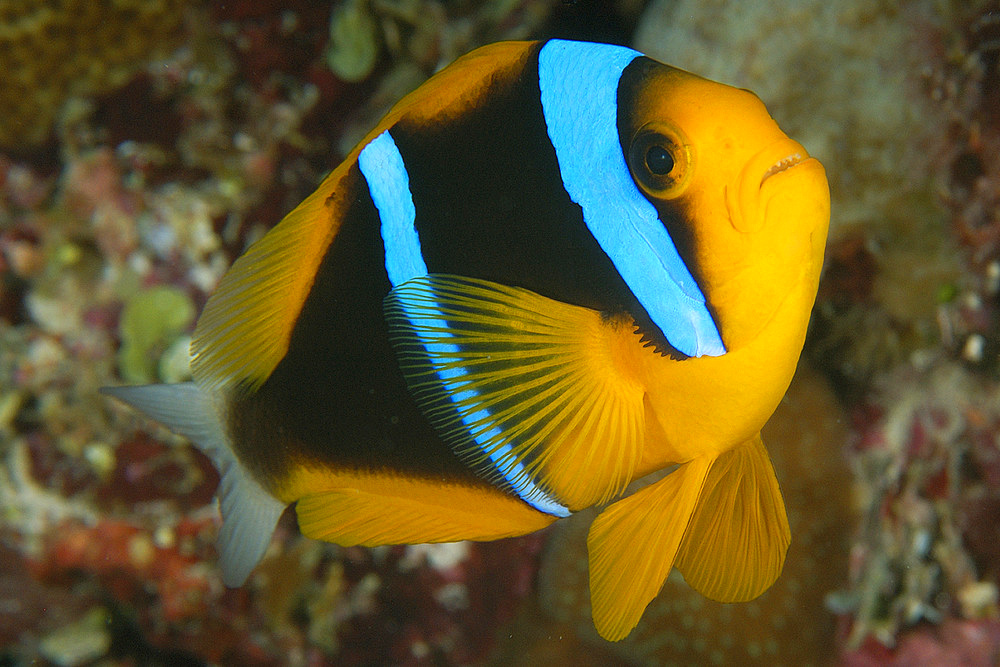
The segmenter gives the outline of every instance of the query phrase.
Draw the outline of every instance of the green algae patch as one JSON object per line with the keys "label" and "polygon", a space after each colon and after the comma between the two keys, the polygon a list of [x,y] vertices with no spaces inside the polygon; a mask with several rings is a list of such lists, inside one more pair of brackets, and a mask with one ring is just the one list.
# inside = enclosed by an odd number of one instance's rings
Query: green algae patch
{"label": "green algae patch", "polygon": [[122,313],[119,325],[122,347],[119,353],[119,369],[123,379],[131,383],[148,383],[160,379],[158,371],[162,355],[177,339],[189,329],[195,317],[195,307],[191,299],[184,291],[168,286],[158,286],[138,292],[128,300]]}
{"label": "green algae patch", "polygon": [[351,0],[335,8],[331,16],[329,41],[325,54],[326,63],[331,71],[344,81],[353,82],[364,80],[371,72],[377,63],[380,52],[380,44],[377,24],[368,7],[368,3],[363,0]]}

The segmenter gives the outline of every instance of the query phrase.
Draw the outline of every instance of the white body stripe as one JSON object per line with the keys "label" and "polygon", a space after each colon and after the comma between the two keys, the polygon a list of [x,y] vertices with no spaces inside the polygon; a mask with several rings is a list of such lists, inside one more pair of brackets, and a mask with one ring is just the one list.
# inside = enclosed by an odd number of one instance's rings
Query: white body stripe
{"label": "white body stripe", "polygon": [[[381,234],[385,250],[385,266],[393,288],[428,273],[422,254],[418,234],[414,227],[415,209],[409,187],[409,180],[403,159],[389,132],[385,131],[363,148],[358,157],[358,164],[379,214]],[[525,471],[523,465],[513,460],[509,444],[488,453],[498,471],[520,498],[540,511],[560,517],[569,516],[569,510],[540,489]],[[461,353],[458,346],[421,337],[421,341],[437,374],[455,405],[478,396],[474,390],[461,388],[469,382],[460,378],[468,373],[461,367],[446,368],[433,360],[440,357],[455,358]],[[474,433],[474,424],[489,417],[488,410],[482,409],[470,415],[463,415],[462,420],[475,442],[487,452],[503,434],[495,427],[481,433]],[[443,337],[448,336],[446,323],[442,317],[427,317],[425,313],[411,311],[404,313],[418,330],[436,331]]]}
{"label": "white body stripe", "polygon": [[[496,446],[503,438],[503,432],[494,426],[476,431],[477,423],[488,422],[492,414],[484,407],[470,414],[462,414],[462,421],[471,437],[489,457],[498,471],[522,499],[540,511],[560,517],[570,516],[569,510],[539,488],[533,481],[522,464],[514,459],[511,445]],[[474,389],[463,389],[471,380],[461,378],[467,375],[466,369],[460,366],[449,366],[452,360],[461,357],[461,351],[457,346],[426,336],[419,336],[438,377],[447,390],[450,400],[457,406],[462,403],[476,398],[478,394]],[[443,320],[403,306],[406,315],[417,330],[434,332],[440,337],[447,337],[447,323]],[[428,291],[425,297],[433,303],[433,295]]]}
{"label": "white body stripe", "polygon": [[385,265],[391,283],[394,287],[411,279],[428,273],[422,254],[418,235],[414,227],[415,209],[410,191],[408,174],[402,157],[389,132],[384,131],[363,148],[358,157],[358,165],[368,185],[369,192],[379,213],[381,234],[385,251]]}
{"label": "white body stripe", "polygon": [[700,289],[684,262],[652,204],[644,197],[633,181],[623,155],[617,128],[617,89],[622,72],[640,53],[627,48],[609,45],[551,40],[539,52],[539,81],[543,112],[548,134],[554,148],[565,189],[573,201],[581,206],[585,223],[618,272],[670,344],[687,356],[720,356],[726,351]]}

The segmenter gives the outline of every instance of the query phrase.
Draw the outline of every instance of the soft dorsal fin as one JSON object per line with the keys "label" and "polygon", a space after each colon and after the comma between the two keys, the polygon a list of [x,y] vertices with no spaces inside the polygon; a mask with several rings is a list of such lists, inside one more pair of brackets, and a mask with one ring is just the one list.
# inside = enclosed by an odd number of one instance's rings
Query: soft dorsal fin
{"label": "soft dorsal fin", "polygon": [[228,444],[211,398],[193,383],[137,386],[104,387],[101,391],[131,405],[175,432],[191,440],[212,460],[221,477],[218,494],[223,523],[217,539],[224,584],[228,586],[241,586],[264,554],[278,520],[285,508],[285,504],[271,496],[236,458]]}
{"label": "soft dorsal fin", "polygon": [[391,337],[413,397],[444,440],[471,466],[493,482],[510,489],[540,510],[559,515],[609,499],[620,493],[630,481],[641,452],[644,425],[643,388],[623,370],[614,353],[622,335],[632,335],[630,328],[609,323],[596,311],[555,301],[526,290],[477,279],[432,274],[412,279],[394,289],[386,299],[385,308]]}

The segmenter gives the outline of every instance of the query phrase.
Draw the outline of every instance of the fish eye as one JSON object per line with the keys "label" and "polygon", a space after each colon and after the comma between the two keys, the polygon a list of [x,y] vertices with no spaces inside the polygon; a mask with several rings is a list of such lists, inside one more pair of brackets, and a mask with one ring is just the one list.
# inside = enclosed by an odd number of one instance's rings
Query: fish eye
{"label": "fish eye", "polygon": [[635,181],[647,195],[661,199],[671,199],[680,195],[688,183],[691,171],[691,152],[688,144],[677,129],[662,123],[647,123],[636,132],[631,143],[629,153],[629,168]]}
{"label": "fish eye", "polygon": [[645,164],[647,169],[653,174],[661,176],[667,176],[673,169],[674,165],[674,161],[668,149],[660,145],[653,145],[647,149],[645,157]]}

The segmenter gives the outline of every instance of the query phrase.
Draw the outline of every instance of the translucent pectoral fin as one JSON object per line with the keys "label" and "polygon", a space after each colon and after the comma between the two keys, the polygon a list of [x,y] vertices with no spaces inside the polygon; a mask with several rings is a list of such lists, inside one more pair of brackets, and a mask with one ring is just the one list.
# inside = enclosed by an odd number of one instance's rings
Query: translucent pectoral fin
{"label": "translucent pectoral fin", "polygon": [[712,463],[711,459],[694,459],[661,480],[606,508],[592,524],[588,537],[591,597],[594,623],[601,636],[611,641],[617,641],[627,636],[639,621],[648,603],[656,596],[670,572],[690,519],[695,511],[704,480]]}
{"label": "translucent pectoral fin", "polygon": [[759,434],[745,444],[720,456],[709,470],[699,501],[677,555],[676,565],[690,585],[708,598],[723,602],[739,602],[753,599],[769,588],[781,572],[791,537],[783,499],[769,458]]}
{"label": "translucent pectoral fin", "polygon": [[385,300],[386,319],[403,374],[417,403],[441,436],[463,460],[492,483],[514,493],[539,510],[558,516],[615,497],[629,482],[640,456],[644,427],[643,388],[621,369],[614,352],[624,333],[632,330],[606,321],[599,312],[549,299],[527,290],[459,276],[433,274],[412,279],[394,289]]}

